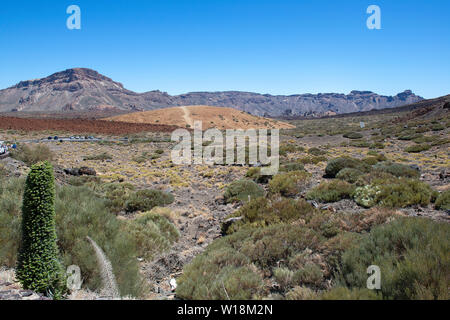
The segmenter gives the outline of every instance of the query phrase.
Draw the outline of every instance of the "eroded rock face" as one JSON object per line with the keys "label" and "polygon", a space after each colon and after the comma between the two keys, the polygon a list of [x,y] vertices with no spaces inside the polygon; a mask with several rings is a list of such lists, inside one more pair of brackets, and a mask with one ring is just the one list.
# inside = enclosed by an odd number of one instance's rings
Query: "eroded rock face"
{"label": "eroded rock face", "polygon": [[315,116],[364,111],[375,109],[391,108],[413,103],[424,99],[407,90],[394,96],[384,96],[368,91],[352,91],[349,95],[333,93],[318,94],[280,95],[276,96],[267,94],[234,91],[220,92],[196,92],[173,96],[161,91],[151,91],[143,93],[138,93],[125,89],[122,84],[117,82],[90,69],[76,68],[56,73],[42,79],[23,81],[8,89],[0,90],[0,112],[23,111],[48,112],[65,111],[97,111],[106,109],[113,110],[142,111],[174,106],[203,105],[230,107],[260,116],[268,115],[273,116]]}

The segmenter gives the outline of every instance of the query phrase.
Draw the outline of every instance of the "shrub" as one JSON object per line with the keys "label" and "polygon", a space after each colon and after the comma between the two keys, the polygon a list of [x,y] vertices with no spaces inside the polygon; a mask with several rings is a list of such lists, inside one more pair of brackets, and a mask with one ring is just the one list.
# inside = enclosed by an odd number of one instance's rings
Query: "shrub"
{"label": "shrub", "polygon": [[148,261],[152,259],[155,254],[161,253],[169,249],[173,243],[177,241],[180,235],[178,231],[173,224],[168,221],[167,218],[152,212],[146,212],[134,220],[128,220],[124,225],[124,231],[128,233],[135,241],[138,255]]}
{"label": "shrub", "polygon": [[308,150],[308,154],[315,156],[319,156],[327,154],[327,152],[318,148],[312,148]]}
{"label": "shrub", "polygon": [[322,300],[381,300],[381,295],[371,290],[364,288],[354,288],[350,289],[345,287],[335,287],[323,293],[321,297]]}
{"label": "shrub", "polygon": [[312,290],[306,287],[296,286],[286,294],[286,300],[316,300],[318,299],[318,295]]}
{"label": "shrub", "polygon": [[276,274],[283,287],[280,293],[285,295],[291,286],[308,286],[325,289],[327,285],[326,279],[330,280],[331,272],[337,266],[338,256],[354,242],[355,238],[346,235],[339,235],[331,239],[324,238],[319,232],[297,224],[278,223],[264,228],[258,228],[242,229],[228,236],[216,240],[201,254],[196,257],[189,265],[185,266],[183,274],[178,280],[177,295],[183,299],[220,299],[227,298],[221,283],[231,270],[244,268],[245,273],[249,278],[240,289],[232,296],[226,282],[224,283],[231,299],[237,296],[254,299],[260,299],[267,296],[271,288],[269,276]]}
{"label": "shrub", "polygon": [[336,202],[346,198],[350,198],[354,190],[354,186],[349,183],[345,181],[338,180],[334,180],[329,182],[323,182],[319,185],[308,192],[306,196],[307,200],[315,200],[323,202]]}
{"label": "shrub", "polygon": [[357,204],[363,207],[368,208],[375,206],[377,197],[380,193],[381,192],[379,187],[374,185],[367,185],[365,186],[356,188],[353,194],[354,199]]}
{"label": "shrub", "polygon": [[235,222],[227,229],[224,229],[225,225],[221,226],[224,233],[231,234],[242,228],[249,227],[264,227],[279,223],[287,223],[292,222],[301,218],[306,218],[315,212],[312,206],[302,199],[297,200],[289,199],[279,199],[275,201],[271,201],[265,198],[261,198],[257,199],[254,199],[235,212],[231,217],[242,217],[242,220]]}
{"label": "shrub", "polygon": [[309,157],[304,157],[297,160],[300,163],[305,165],[308,164],[318,164],[318,163],[327,161],[327,158],[324,156],[307,156]]}
{"label": "shrub", "polygon": [[361,133],[353,132],[348,132],[350,133],[346,133],[342,136],[349,139],[359,139],[363,138],[363,135]]}
{"label": "shrub", "polygon": [[290,172],[282,173],[275,175],[269,183],[268,188],[270,194],[279,194],[283,196],[290,197],[295,196],[306,189],[308,184],[310,180],[311,175],[304,171],[292,171]]}
{"label": "shrub", "polygon": [[14,179],[6,180],[0,179],[0,265],[9,267],[11,268],[15,266],[21,238],[20,226],[21,226],[21,203],[24,187],[24,179]]}
{"label": "shrub", "polygon": [[448,271],[450,267],[449,245],[450,227],[447,223],[439,223],[428,219],[414,218],[401,218],[389,224],[376,227],[366,236],[362,240],[359,245],[349,249],[343,254],[340,276],[342,283],[352,289],[366,287],[367,275],[366,270],[369,265],[376,265],[380,267],[382,276],[381,292],[384,299],[449,299],[448,289],[449,285]]}
{"label": "shrub", "polygon": [[401,178],[395,183],[380,185],[380,193],[376,196],[376,201],[379,205],[392,208],[401,207],[406,207],[414,205],[419,205],[426,206],[430,203],[432,192],[431,187],[425,183],[414,179],[409,179]]}
{"label": "shrub", "polygon": [[106,201],[94,195],[88,187],[75,187],[67,186],[58,188],[56,206],[57,217],[56,217],[58,241],[65,265],[79,265],[84,281],[83,286],[92,290],[99,290],[102,286],[101,274],[95,253],[90,243],[86,240],[86,236],[91,237],[102,249],[111,262],[121,295],[139,297],[143,292],[143,280],[139,273],[139,266],[137,260],[137,241],[133,235],[122,231],[124,222],[119,220],[109,212]]}
{"label": "shrub", "polygon": [[432,131],[440,131],[445,130],[445,127],[443,125],[439,124],[435,124],[432,128],[431,127]]}
{"label": "shrub", "polygon": [[402,208],[414,205],[420,205],[425,206],[429,204],[433,193],[431,187],[425,183],[414,179],[399,178],[391,181],[383,180],[375,180],[373,184],[362,187],[356,188],[353,196],[356,202],[362,206],[367,207],[371,207],[375,205],[392,208]]}
{"label": "shrub", "polygon": [[46,161],[52,161],[54,157],[53,153],[48,146],[42,144],[38,144],[33,147],[26,145],[21,145],[18,149],[11,152],[11,156],[16,159],[21,161],[30,166],[39,162]]}
{"label": "shrub", "polygon": [[103,197],[107,199],[107,205],[110,210],[115,213],[118,213],[125,209],[126,203],[133,193],[135,189],[133,185],[126,183],[108,183],[101,186],[100,190]]}
{"label": "shrub", "polygon": [[275,268],[273,272],[274,277],[277,282],[279,285],[282,291],[285,291],[289,289],[293,284],[294,272],[288,269],[289,268]]}
{"label": "shrub", "polygon": [[351,142],[350,141],[350,146],[356,147],[359,148],[369,148],[371,145],[372,144],[365,140],[356,140]]}
{"label": "shrub", "polygon": [[248,202],[249,198],[254,199],[264,196],[264,190],[253,181],[244,179],[232,182],[226,189],[224,196],[226,203],[237,202],[237,201]]}
{"label": "shrub", "polygon": [[300,171],[304,170],[304,168],[303,164],[296,162],[293,162],[285,164],[280,167],[280,171],[287,172],[296,171]]}
{"label": "shrub", "polygon": [[443,192],[437,197],[435,204],[436,209],[441,210],[450,210],[450,190],[447,190]]}
{"label": "shrub", "polygon": [[362,172],[356,169],[350,168],[345,168],[341,170],[336,176],[337,179],[343,180],[350,183],[355,183],[359,177],[363,174]]}
{"label": "shrub", "polygon": [[345,157],[341,157],[343,158],[337,158],[330,161],[329,161],[325,170],[326,176],[334,179],[339,172],[340,171],[345,168],[350,168],[357,169],[363,172],[367,172],[370,170],[370,166],[361,161],[357,159]]}
{"label": "shrub", "polygon": [[281,144],[279,148],[279,153],[281,156],[285,156],[289,153],[300,152],[304,151],[304,149],[303,147],[292,144]]}
{"label": "shrub", "polygon": [[371,149],[384,149],[385,147],[385,145],[381,142],[375,142],[369,145],[370,150]]}
{"label": "shrub", "polygon": [[165,206],[172,203],[174,200],[174,195],[164,192],[160,190],[155,190],[151,189],[149,190],[140,190],[131,195],[125,204],[125,208],[128,213],[132,212],[141,211],[148,211],[158,206]]}
{"label": "shrub", "polygon": [[22,236],[16,273],[17,277],[25,289],[30,289],[39,292],[49,294],[59,294],[63,293],[63,276],[58,249],[56,242],[55,215],[55,190],[53,168],[48,162],[33,165],[27,179],[23,197],[22,220]]}
{"label": "shrub", "polygon": [[8,174],[7,170],[3,164],[0,164],[0,179],[4,177]]}
{"label": "shrub", "polygon": [[420,153],[420,152],[429,150],[431,147],[431,146],[423,144],[417,144],[419,145],[414,145],[406,148],[404,151],[410,153]]}
{"label": "shrub", "polygon": [[400,164],[387,161],[386,162],[382,162],[375,165],[373,168],[374,171],[385,172],[397,177],[415,178],[419,178],[420,176],[420,171],[407,165]]}

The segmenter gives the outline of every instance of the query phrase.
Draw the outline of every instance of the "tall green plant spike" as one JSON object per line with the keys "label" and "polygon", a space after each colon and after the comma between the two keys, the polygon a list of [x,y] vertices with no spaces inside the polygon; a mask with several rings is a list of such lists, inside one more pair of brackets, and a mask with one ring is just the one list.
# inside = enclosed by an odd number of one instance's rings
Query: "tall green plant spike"
{"label": "tall green plant spike", "polygon": [[22,240],[18,258],[18,262],[16,274],[24,288],[43,293],[50,293],[55,294],[59,292],[62,284],[62,267],[59,260],[55,222],[55,188],[53,170],[52,165],[47,162],[42,162],[32,166],[29,174],[27,178],[24,193],[22,211]]}

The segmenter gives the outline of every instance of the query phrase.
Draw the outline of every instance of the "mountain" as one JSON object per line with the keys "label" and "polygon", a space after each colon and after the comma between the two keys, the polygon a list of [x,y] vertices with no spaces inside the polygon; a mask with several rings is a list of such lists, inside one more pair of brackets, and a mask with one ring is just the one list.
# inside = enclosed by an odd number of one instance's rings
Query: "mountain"
{"label": "mountain", "polygon": [[274,95],[235,91],[219,92],[196,92],[173,96],[161,91],[153,91],[142,93],[138,93],[125,89],[123,85],[91,69],[75,68],[56,73],[45,78],[20,82],[14,86],[0,91],[0,112],[13,112],[17,111],[30,112],[91,111],[114,110],[136,111],[151,110],[168,107],[191,105],[204,105],[226,107],[230,107],[259,116],[277,116],[286,115],[315,116],[338,114],[396,107],[410,104],[424,99],[407,90],[394,96],[384,96],[368,91],[352,91],[349,95],[332,93],[288,95]]}

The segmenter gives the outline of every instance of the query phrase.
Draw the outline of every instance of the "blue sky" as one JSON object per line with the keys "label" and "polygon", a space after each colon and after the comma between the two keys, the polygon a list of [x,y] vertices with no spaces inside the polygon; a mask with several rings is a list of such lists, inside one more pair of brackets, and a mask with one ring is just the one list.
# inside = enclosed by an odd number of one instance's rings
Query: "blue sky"
{"label": "blue sky", "polygon": [[[450,93],[450,1],[378,0],[328,0],[188,0],[51,0],[31,1],[1,0],[0,8],[0,88],[8,87],[22,80],[44,77],[58,71],[74,67],[92,68],[119,82],[129,89],[140,92],[158,89],[173,94],[200,91],[236,90],[275,94],[285,94],[331,92],[347,93],[353,90],[368,90],[391,96],[408,88],[428,99]],[[367,30],[367,6],[375,4],[381,8],[382,30]],[[77,4],[81,9],[82,30],[67,30],[67,6]]]}

